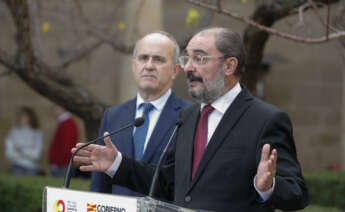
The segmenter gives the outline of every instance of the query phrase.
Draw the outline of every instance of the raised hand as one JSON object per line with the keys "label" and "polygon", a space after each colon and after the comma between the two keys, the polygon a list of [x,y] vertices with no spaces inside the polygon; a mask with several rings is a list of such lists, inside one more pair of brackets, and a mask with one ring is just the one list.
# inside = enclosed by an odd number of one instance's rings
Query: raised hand
{"label": "raised hand", "polygon": [[[80,166],[80,170],[83,171],[94,171],[105,172],[113,163],[114,162],[118,152],[117,148],[115,147],[110,139],[109,135],[108,137],[104,138],[104,140],[105,146],[98,145],[94,144],[92,144],[86,147],[78,152],[74,159],[75,162],[79,162],[83,164],[85,164]],[[83,145],[83,143],[78,143],[75,148],[72,149],[72,152],[75,152],[77,148]],[[106,132],[105,131],[104,135],[108,135],[110,133]]]}
{"label": "raised hand", "polygon": [[260,192],[264,192],[268,190],[272,187],[273,181],[274,176],[275,178],[276,172],[277,151],[278,150],[274,149],[272,151],[270,155],[270,146],[269,144],[265,144],[262,149],[261,158],[260,163],[259,163],[256,175],[256,179],[255,184],[256,182],[256,187]]}

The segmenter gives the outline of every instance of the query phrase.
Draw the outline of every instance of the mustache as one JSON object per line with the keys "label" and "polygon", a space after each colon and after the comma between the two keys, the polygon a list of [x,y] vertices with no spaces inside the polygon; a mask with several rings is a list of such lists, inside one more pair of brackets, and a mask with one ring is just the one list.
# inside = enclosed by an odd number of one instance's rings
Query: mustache
{"label": "mustache", "polygon": [[189,81],[198,81],[202,83],[203,81],[203,79],[199,76],[198,76],[191,72],[188,72],[187,75],[187,79],[188,77]]}

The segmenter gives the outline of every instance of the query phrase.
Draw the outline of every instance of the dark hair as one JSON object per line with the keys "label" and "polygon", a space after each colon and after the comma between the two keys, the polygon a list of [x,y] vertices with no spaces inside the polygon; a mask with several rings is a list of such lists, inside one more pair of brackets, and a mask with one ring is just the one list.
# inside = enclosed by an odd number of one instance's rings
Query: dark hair
{"label": "dark hair", "polygon": [[17,123],[17,125],[20,119],[20,115],[23,114],[27,115],[29,119],[29,124],[32,128],[37,129],[39,128],[39,122],[37,117],[36,114],[33,109],[27,106],[24,106],[20,108],[18,114]]}
{"label": "dark hair", "polygon": [[211,32],[215,32],[215,41],[216,39],[215,45],[218,51],[219,51],[224,54],[224,58],[235,57],[238,61],[238,65],[236,70],[235,73],[239,78],[243,75],[244,71],[246,53],[245,52],[245,48],[243,42],[239,33],[235,32],[230,29],[221,27],[212,27],[204,29],[203,29],[198,33],[203,33],[207,31]]}
{"label": "dark hair", "polygon": [[226,28],[223,28],[220,32],[216,34],[216,47],[220,52],[224,54],[224,58],[233,57],[237,58],[238,62],[238,65],[235,73],[238,77],[242,76],[244,72],[245,60],[245,50],[243,42],[239,34],[238,33]]}

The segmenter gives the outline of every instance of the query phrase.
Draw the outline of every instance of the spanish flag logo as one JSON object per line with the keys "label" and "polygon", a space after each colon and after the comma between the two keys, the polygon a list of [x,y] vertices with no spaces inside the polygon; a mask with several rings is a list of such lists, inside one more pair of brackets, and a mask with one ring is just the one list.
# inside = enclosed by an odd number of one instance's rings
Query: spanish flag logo
{"label": "spanish flag logo", "polygon": [[96,204],[91,204],[87,203],[87,212],[96,212]]}

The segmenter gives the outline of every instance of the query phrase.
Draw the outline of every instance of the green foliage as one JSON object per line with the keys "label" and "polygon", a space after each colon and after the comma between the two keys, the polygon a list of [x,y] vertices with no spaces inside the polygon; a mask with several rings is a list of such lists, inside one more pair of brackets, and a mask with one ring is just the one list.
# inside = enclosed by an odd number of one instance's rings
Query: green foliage
{"label": "green foliage", "polygon": [[[45,186],[62,187],[63,183],[63,178],[41,177],[19,177],[6,174],[0,174],[0,191],[1,197],[0,199],[1,211],[14,212],[38,212],[42,211],[42,197],[43,191]],[[86,180],[76,179],[71,179],[71,188],[79,190],[88,190],[90,182]]]}
{"label": "green foliage", "polygon": [[310,198],[310,204],[313,204],[325,206],[335,207],[345,209],[345,172],[316,172],[314,173],[309,173],[305,175],[306,182],[309,190]]}
{"label": "green foliage", "polygon": [[309,206],[303,210],[297,211],[300,212],[343,212],[340,209],[332,207],[328,207],[313,205],[311,205]]}
{"label": "green foliage", "polygon": [[[45,186],[62,187],[63,183],[63,178],[41,177],[18,177],[5,174],[0,174],[0,191],[1,197],[0,199],[1,211],[16,212],[22,211],[33,212],[37,212],[41,211],[42,203],[42,194]],[[310,206],[299,212],[337,212],[344,211],[345,205],[345,172],[318,172],[316,173],[309,173],[305,175],[306,182],[308,186],[310,195]],[[72,179],[70,188],[78,190],[88,190],[90,182],[91,181],[78,179]]]}

